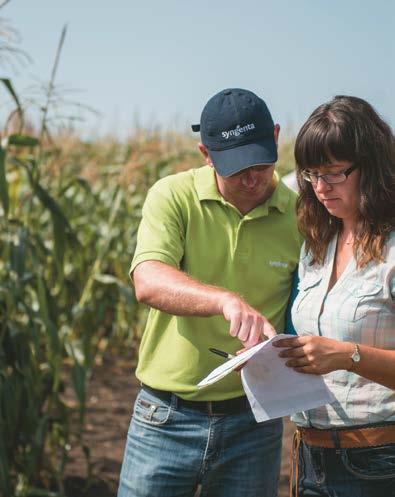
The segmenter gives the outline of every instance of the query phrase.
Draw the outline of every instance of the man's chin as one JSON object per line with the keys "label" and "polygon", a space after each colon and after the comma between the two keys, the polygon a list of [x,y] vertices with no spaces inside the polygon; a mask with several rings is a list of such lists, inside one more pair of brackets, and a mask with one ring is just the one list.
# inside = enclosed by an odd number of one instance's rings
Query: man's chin
{"label": "man's chin", "polygon": [[243,190],[242,190],[244,194],[249,196],[249,197],[253,196],[258,198],[265,197],[269,189],[268,187],[262,188],[262,185],[258,185],[252,188],[248,188],[244,187]]}

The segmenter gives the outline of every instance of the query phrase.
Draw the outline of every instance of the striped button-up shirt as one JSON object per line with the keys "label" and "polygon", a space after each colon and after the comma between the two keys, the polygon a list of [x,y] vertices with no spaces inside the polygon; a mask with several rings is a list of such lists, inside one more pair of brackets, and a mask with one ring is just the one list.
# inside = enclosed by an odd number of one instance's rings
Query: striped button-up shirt
{"label": "striped button-up shirt", "polygon": [[[299,335],[319,335],[342,341],[348,341],[384,349],[395,350],[395,230],[387,240],[384,251],[384,261],[380,263],[372,262],[361,269],[357,269],[356,260],[352,258],[338,280],[329,292],[327,291],[335,256],[337,236],[330,242],[323,266],[309,265],[310,257],[306,255],[303,246],[299,271],[300,280],[299,291],[292,308],[293,323]],[[323,429],[334,427],[364,425],[373,423],[395,421],[395,391],[348,371],[338,370],[324,376],[325,382],[334,395],[336,400],[330,404],[294,415],[292,420],[300,426],[311,426]]]}

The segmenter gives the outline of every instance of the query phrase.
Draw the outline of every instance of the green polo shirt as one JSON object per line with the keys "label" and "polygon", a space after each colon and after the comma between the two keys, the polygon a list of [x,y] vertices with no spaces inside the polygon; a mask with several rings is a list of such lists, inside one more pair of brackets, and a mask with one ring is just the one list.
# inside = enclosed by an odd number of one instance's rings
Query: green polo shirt
{"label": "green polo shirt", "polygon": [[[178,268],[201,282],[228,289],[240,295],[252,306],[267,317],[279,333],[283,331],[285,312],[291,288],[292,274],[298,263],[301,240],[296,224],[295,204],[296,196],[281,180],[269,200],[243,215],[219,194],[213,169],[207,166],[162,178],[150,190],[145,201],[142,218],[138,233],[137,245],[131,267],[130,274],[139,263],[148,260],[157,260]],[[221,358],[208,351],[208,347],[214,347],[233,353],[241,348],[240,340],[229,335],[229,324],[222,316],[206,317],[176,316],[151,308],[141,343],[136,374],[139,380],[151,387],[174,392],[181,397],[196,400],[221,400],[244,395],[239,375],[232,373],[212,386],[198,391],[196,384],[222,362]]]}

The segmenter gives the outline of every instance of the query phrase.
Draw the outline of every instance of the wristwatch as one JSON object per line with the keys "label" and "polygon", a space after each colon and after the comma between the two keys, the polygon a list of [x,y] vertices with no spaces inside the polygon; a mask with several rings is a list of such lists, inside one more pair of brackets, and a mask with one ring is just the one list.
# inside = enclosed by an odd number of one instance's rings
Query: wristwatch
{"label": "wristwatch", "polygon": [[360,357],[360,352],[358,344],[354,343],[353,342],[354,349],[352,354],[350,357],[352,361],[351,368],[350,366],[349,371],[352,371],[356,363],[360,362],[361,356]]}

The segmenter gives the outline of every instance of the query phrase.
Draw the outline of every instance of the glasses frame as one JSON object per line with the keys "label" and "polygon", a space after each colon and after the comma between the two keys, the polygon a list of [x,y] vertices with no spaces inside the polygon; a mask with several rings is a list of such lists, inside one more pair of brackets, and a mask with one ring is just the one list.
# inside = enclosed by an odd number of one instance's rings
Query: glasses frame
{"label": "glasses frame", "polygon": [[[360,166],[358,164],[354,164],[350,166],[350,167],[339,173],[328,173],[320,174],[308,173],[307,171],[303,170],[301,173],[302,178],[306,181],[316,186],[321,178],[325,183],[329,185],[342,183],[347,180],[348,176],[355,170]],[[344,176],[344,178],[340,181],[331,182],[327,180],[327,176],[334,176],[332,175]]]}

